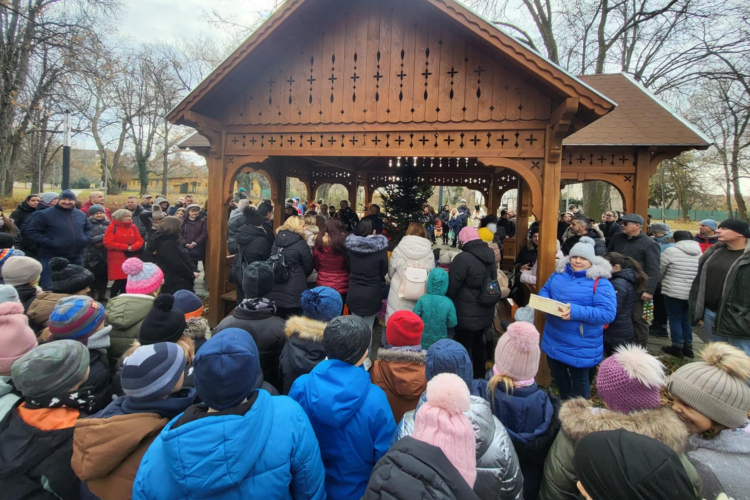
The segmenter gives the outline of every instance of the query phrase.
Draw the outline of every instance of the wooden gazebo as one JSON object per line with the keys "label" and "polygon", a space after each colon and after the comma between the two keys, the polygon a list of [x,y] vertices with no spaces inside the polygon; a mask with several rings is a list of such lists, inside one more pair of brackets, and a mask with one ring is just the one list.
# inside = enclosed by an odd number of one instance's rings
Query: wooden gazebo
{"label": "wooden gazebo", "polygon": [[518,227],[522,235],[532,212],[540,222],[539,280],[543,282],[554,269],[556,231],[560,186],[563,179],[606,180],[622,192],[626,208],[647,215],[648,180],[656,164],[667,155],[676,156],[682,150],[709,145],[703,137],[700,144],[673,144],[661,149],[650,145],[577,143],[568,151],[564,141],[612,111],[617,104],[584,80],[574,77],[452,0],[289,0],[168,115],[170,122],[194,127],[198,133],[181,144],[206,156],[209,170],[209,247],[210,321],[213,326],[225,315],[221,297],[227,290],[226,203],[238,172],[249,169],[266,175],[271,186],[276,226],[281,222],[287,177],[297,178],[306,185],[311,200],[318,186],[328,183],[344,184],[354,205],[358,188],[363,186],[368,202],[376,188],[389,184],[398,174],[400,161],[415,162],[429,185],[459,185],[482,191],[490,210],[496,210],[505,191],[519,187]]}

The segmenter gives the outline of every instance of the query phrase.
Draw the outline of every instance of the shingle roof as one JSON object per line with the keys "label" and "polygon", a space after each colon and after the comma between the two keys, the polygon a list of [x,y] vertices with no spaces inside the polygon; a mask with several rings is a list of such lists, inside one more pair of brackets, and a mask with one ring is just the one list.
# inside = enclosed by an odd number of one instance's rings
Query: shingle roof
{"label": "shingle roof", "polygon": [[566,138],[563,142],[564,146],[592,145],[620,146],[676,146],[707,147],[712,143],[700,130],[672,110],[648,90],[627,75],[621,73],[604,75],[587,75],[578,77],[617,103],[617,107],[609,113]]}
{"label": "shingle roof", "polygon": [[185,149],[201,147],[209,147],[210,145],[208,139],[197,132],[195,132],[179,143],[177,146],[182,149]]}

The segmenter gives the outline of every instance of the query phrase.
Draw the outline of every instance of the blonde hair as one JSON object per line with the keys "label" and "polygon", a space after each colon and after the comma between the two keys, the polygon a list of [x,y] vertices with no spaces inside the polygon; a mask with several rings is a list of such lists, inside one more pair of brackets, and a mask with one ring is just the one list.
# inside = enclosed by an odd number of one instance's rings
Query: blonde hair
{"label": "blonde hair", "polygon": [[308,212],[309,213],[304,216],[304,221],[306,224],[313,225],[317,225],[317,214]]}
{"label": "blonde hair", "polygon": [[506,394],[513,392],[514,386],[514,380],[507,375],[499,374],[494,374],[488,382],[488,392],[490,393],[491,401],[494,406],[495,400],[495,390],[500,383],[504,383]]}
{"label": "blonde hair", "polygon": [[298,234],[304,238],[305,236],[305,222],[303,218],[298,216],[290,216],[281,226],[276,229],[277,234],[283,230],[287,230]]}
{"label": "blonde hair", "polygon": [[[193,358],[195,357],[195,345],[193,340],[183,333],[183,335],[174,343],[180,346],[183,350],[187,361],[187,365],[192,365]],[[134,340],[129,349],[121,356],[120,360],[123,361],[133,353],[141,344],[138,340]]]}
{"label": "blonde hair", "polygon": [[132,212],[126,209],[118,209],[112,214],[112,218],[117,221],[121,222],[127,217],[132,217]]}
{"label": "blonde hair", "polygon": [[412,235],[421,237],[427,239],[428,235],[426,230],[424,226],[420,223],[416,222],[411,222],[407,228],[406,235]]}

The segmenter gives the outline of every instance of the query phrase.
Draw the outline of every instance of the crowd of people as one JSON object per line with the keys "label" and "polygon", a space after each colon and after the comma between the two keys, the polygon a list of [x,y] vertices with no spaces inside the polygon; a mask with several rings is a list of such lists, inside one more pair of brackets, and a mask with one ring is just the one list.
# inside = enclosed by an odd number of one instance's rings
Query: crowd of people
{"label": "crowd of people", "polygon": [[[539,289],[539,295],[563,303],[560,315],[548,314],[542,336],[534,325],[533,311],[521,307],[496,339],[497,304],[511,292],[500,266],[505,238],[516,234],[511,214],[491,215],[458,206],[454,235],[461,252],[433,251],[438,216],[412,223],[397,244],[383,235],[379,206],[371,205],[362,219],[343,201],[339,209],[288,199],[282,226],[273,228],[273,206],[267,199],[255,205],[240,190],[229,213],[229,245],[235,250],[230,279],[237,285],[237,307],[211,331],[192,287],[206,242],[205,210],[186,197],[172,207],[164,198],[129,198],[124,208],[108,212],[100,192],[79,208],[72,191],[28,197],[2,226],[11,228],[0,252],[0,476],[4,498],[116,499],[204,498],[405,499],[421,498],[562,500],[580,495],[593,500],[646,498],[685,499],[747,498],[750,457],[750,357],[746,354],[745,249],[750,230],[742,221],[702,221],[700,239],[652,223],[653,238],[644,234],[644,221],[634,214],[602,223],[601,236],[579,213],[562,232],[557,270]],[[691,323],[702,319],[712,338],[698,359],[667,376],[663,364],[643,347],[643,304],[655,299],[659,286],[673,342],[667,353],[693,357]],[[538,227],[531,226],[527,246],[519,255],[524,274],[535,273]],[[560,396],[535,384],[543,351]],[[593,407],[592,384],[606,408]]]}

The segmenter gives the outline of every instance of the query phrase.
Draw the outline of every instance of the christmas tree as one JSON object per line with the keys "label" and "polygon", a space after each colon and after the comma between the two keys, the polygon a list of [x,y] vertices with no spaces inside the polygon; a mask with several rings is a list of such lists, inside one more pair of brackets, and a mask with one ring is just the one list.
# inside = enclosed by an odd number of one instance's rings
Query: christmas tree
{"label": "christmas tree", "polygon": [[423,206],[433,194],[433,187],[425,184],[424,179],[416,168],[413,159],[408,158],[399,166],[400,160],[395,161],[394,173],[395,181],[384,188],[385,193],[381,195],[383,201],[384,223],[384,228],[388,237],[392,238],[397,244],[405,234],[409,224],[413,222],[419,222],[423,214]]}

